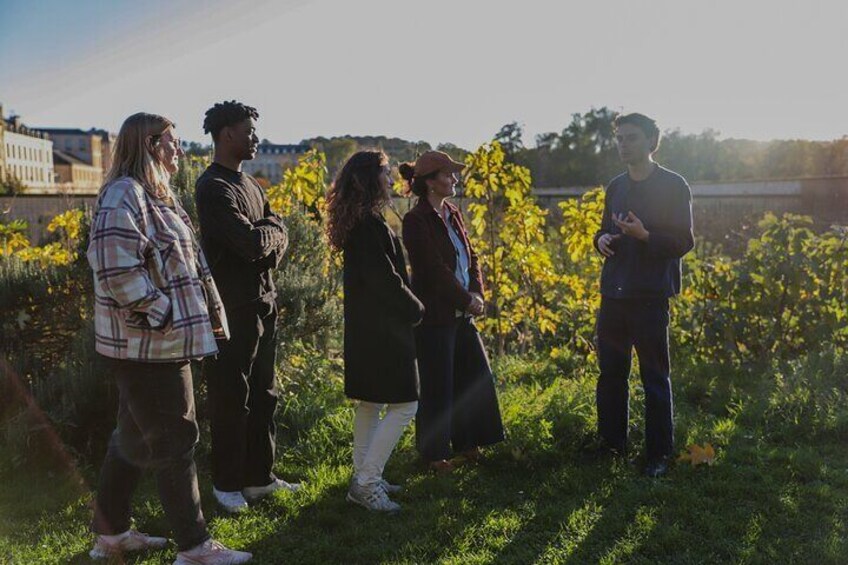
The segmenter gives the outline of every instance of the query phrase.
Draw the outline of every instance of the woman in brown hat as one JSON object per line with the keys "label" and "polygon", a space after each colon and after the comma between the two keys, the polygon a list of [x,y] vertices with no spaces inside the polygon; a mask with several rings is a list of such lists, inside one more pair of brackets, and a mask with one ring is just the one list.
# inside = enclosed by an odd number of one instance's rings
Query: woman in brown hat
{"label": "woman in brown hat", "polygon": [[459,173],[465,167],[442,152],[426,151],[413,163],[403,163],[398,170],[419,202],[403,218],[403,236],[412,268],[412,289],[426,307],[423,322],[415,331],[420,381],[419,409],[416,417],[417,449],[433,470],[452,471],[451,455],[456,452],[472,462],[480,457],[479,448],[502,441],[504,437],[492,372],[481,339],[472,319],[484,313],[482,277],[475,252],[470,244],[459,209],[446,200],[454,195]]}

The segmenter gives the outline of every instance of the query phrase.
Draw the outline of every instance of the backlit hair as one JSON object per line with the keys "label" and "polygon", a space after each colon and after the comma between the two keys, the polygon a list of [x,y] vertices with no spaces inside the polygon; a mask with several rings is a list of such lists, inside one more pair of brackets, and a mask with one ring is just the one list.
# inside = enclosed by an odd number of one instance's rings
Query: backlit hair
{"label": "backlit hair", "polygon": [[174,123],[166,118],[158,115],[141,112],[132,115],[124,121],[116,140],[112,164],[107,174],[101,191],[109,184],[121,177],[129,177],[139,182],[147,192],[156,198],[163,199],[171,196],[170,185],[170,173],[151,150],[156,148],[161,141],[162,135],[170,128],[174,127]]}

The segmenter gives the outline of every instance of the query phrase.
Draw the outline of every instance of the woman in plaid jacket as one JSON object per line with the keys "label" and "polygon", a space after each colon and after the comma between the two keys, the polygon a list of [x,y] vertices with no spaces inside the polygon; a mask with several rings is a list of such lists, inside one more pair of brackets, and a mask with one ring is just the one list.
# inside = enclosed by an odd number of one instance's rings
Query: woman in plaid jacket
{"label": "woman in plaid jacket", "polygon": [[210,538],[201,509],[196,469],[193,457],[198,437],[190,361],[217,353],[215,337],[228,338],[227,323],[221,301],[187,215],[169,189],[170,176],[177,171],[181,149],[171,121],[155,114],[137,113],[126,119],[118,135],[113,163],[97,201],[87,255],[94,274],[96,351],[106,358],[119,392],[118,419],[101,470],[92,526],[98,536],[90,556],[102,559],[135,550],[165,547],[167,539],[144,535],[130,528],[130,499],[144,468],[154,469],[164,511],[173,529],[179,552],[176,563],[244,563],[252,557],[249,553],[230,550]]}

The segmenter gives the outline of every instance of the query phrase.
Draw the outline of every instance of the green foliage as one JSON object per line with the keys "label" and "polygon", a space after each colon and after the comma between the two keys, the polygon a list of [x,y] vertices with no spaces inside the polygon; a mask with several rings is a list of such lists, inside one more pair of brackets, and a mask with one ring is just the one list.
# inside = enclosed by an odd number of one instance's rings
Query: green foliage
{"label": "green foliage", "polygon": [[16,219],[6,223],[0,223],[0,257],[7,257],[13,255],[19,250],[30,246],[29,240],[26,236],[28,225],[26,221],[20,219]]}
{"label": "green foliage", "polygon": [[180,159],[177,173],[172,176],[171,181],[171,186],[175,196],[179,200],[180,204],[189,216],[196,229],[200,228],[196,208],[195,195],[195,186],[196,182],[199,177],[211,163],[211,158],[207,155],[203,155],[189,154]]}
{"label": "green foliage", "polygon": [[[367,149],[378,149],[384,151],[389,157],[392,162],[414,161],[422,152],[432,149],[427,142],[415,142],[397,138],[388,138],[384,136],[352,136],[348,135],[330,138],[320,137],[305,140],[301,143],[309,145],[314,149],[326,155],[326,160],[331,179],[347,159],[357,151]],[[462,150],[451,144],[447,144],[448,149],[457,149],[450,155],[455,155]]]}
{"label": "green foliage", "polygon": [[590,353],[593,349],[594,317],[600,302],[599,287],[598,283],[603,262],[601,257],[594,248],[593,238],[600,225],[604,204],[604,192],[600,187],[586,193],[579,199],[569,199],[558,204],[562,214],[562,222],[559,229],[563,244],[555,246],[557,266],[562,278],[562,283],[559,303],[561,310],[562,323],[560,327],[560,347],[584,353]]}
{"label": "green foliage", "polygon": [[529,170],[509,162],[500,144],[496,141],[485,145],[466,158],[467,173],[465,194],[473,200],[468,207],[471,216],[469,236],[476,251],[487,283],[492,317],[481,320],[482,329],[494,337],[498,353],[505,351],[507,341],[515,339],[518,347],[526,351],[541,335],[554,333],[560,321],[553,306],[560,280],[554,268],[551,256],[546,246],[546,211],[537,205],[531,194],[531,181]]}
{"label": "green foliage", "polygon": [[[634,441],[636,463],[587,453],[583,448],[593,427],[594,366],[567,372],[542,358],[502,357],[497,364],[500,398],[509,440],[487,451],[483,464],[462,466],[450,477],[431,475],[419,462],[411,444],[412,430],[407,432],[389,462],[384,476],[405,488],[396,498],[404,510],[393,516],[367,512],[344,500],[350,474],[352,408],[339,392],[340,366],[302,350],[282,372],[292,377],[278,413],[281,430],[274,473],[289,480],[303,480],[307,485],[300,493],[278,493],[237,517],[215,513],[203,436],[197,461],[203,504],[212,535],[229,546],[253,552],[255,564],[296,563],[803,563],[840,564],[848,561],[848,545],[844,537],[848,458],[837,422],[848,414],[844,397],[821,395],[812,402],[801,394],[806,386],[840,387],[844,396],[845,357],[831,353],[755,373],[699,362],[705,373],[721,374],[721,381],[747,383],[750,388],[712,411],[689,401],[690,374],[680,372],[676,378],[677,441],[681,452],[686,443],[710,443],[718,449],[712,466],[677,465],[665,479],[654,481],[641,477],[640,441]],[[0,442],[0,559],[13,563],[79,562],[91,547],[90,504],[100,453],[74,471],[48,474],[37,468],[9,469],[9,448]],[[162,536],[169,533],[153,480],[146,480],[134,496],[133,515],[138,529]],[[173,562],[175,547],[127,557],[128,564]],[[784,382],[770,376],[778,368]]]}
{"label": "green foliage", "polygon": [[576,113],[572,115],[572,120],[561,133],[553,132],[537,136],[537,144],[535,148],[517,152],[515,156],[517,161],[531,169],[538,186],[548,187],[555,186],[593,186],[607,181],[620,171],[621,167],[614,143],[612,123],[616,113],[606,107],[597,109],[593,108],[582,114]]}
{"label": "green foliage", "polygon": [[[848,175],[848,138],[829,141],[785,140],[759,141],[740,139],[721,139],[718,131],[709,129],[693,134],[686,134],[674,128],[663,132],[661,144],[656,155],[658,161],[681,174],[690,181],[727,181],[759,179],[814,177]],[[517,162],[531,169],[538,187],[592,186],[606,182],[622,169],[614,143],[612,123],[616,113],[605,106],[580,114],[573,114],[571,121],[561,132],[549,132],[536,136],[536,147],[523,149],[517,147],[513,153]],[[514,135],[514,124],[509,124],[502,129],[499,135]]]}
{"label": "green foliage", "polygon": [[281,184],[268,187],[267,196],[271,207],[275,212],[284,216],[289,214],[298,205],[302,211],[308,212],[316,221],[320,220],[326,191],[328,183],[328,174],[325,154],[314,148],[302,155],[297,165],[285,170]]}
{"label": "green foliage", "polygon": [[814,438],[844,442],[848,437],[848,354],[827,349],[813,352],[798,359],[786,362],[773,362],[772,367],[772,376],[768,392],[761,398],[766,404],[764,412],[764,426],[773,437],[787,438],[804,437],[810,440]]}
{"label": "green foliage", "polygon": [[310,216],[296,209],[285,217],[289,238],[289,248],[280,267],[274,274],[277,291],[277,303],[280,309],[279,342],[285,348],[304,342],[325,351],[333,338],[337,338],[341,323],[341,286],[340,273],[325,239],[321,224]]}
{"label": "green foliage", "polygon": [[8,171],[7,170],[4,181],[0,182],[0,195],[4,195],[13,196],[23,194],[26,192],[27,188],[25,184],[18,178]]}
{"label": "green foliage", "polygon": [[775,357],[782,358],[795,357],[829,343],[844,348],[848,334],[845,306],[848,295],[848,235],[843,228],[834,228],[822,234],[812,232],[810,218],[786,214],[780,218],[768,213],[759,224],[757,233],[749,242],[743,257],[734,260],[702,244],[687,260],[685,290],[675,306],[680,341],[701,356],[724,358],[731,357],[739,362],[764,362]]}
{"label": "green foliage", "polygon": [[296,166],[286,170],[282,182],[269,188],[267,194],[272,210],[284,216],[288,230],[289,246],[280,269],[276,271],[275,280],[278,294],[277,301],[281,313],[280,342],[285,347],[306,343],[325,351],[341,326],[341,285],[340,258],[328,245],[324,236],[323,221],[328,175],[325,153],[312,149],[303,155]]}

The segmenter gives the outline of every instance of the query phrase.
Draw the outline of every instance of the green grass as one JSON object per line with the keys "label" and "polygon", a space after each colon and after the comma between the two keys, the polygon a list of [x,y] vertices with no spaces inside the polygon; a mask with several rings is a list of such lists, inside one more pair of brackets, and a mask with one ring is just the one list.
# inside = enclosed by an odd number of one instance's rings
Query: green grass
{"label": "green grass", "polygon": [[[595,367],[572,359],[560,363],[507,359],[497,365],[509,441],[490,451],[483,465],[462,468],[452,476],[434,476],[422,470],[412,447],[412,433],[407,433],[386,471],[387,479],[405,484],[405,492],[395,498],[405,507],[397,517],[370,513],[343,501],[349,474],[351,408],[340,395],[337,368],[326,363],[308,386],[290,388],[286,410],[280,411],[281,432],[277,473],[287,479],[304,479],[308,485],[300,494],[280,493],[235,518],[218,513],[211,499],[206,450],[198,452],[204,508],[214,536],[230,546],[255,552],[255,563],[652,563],[848,563],[848,407],[846,401],[848,362],[842,355],[828,354],[753,372],[679,361],[675,377],[677,438],[680,450],[689,442],[712,442],[718,453],[714,466],[677,465],[666,479],[650,480],[641,476],[641,391],[636,378],[632,385],[633,461],[595,456],[583,448],[593,440]],[[0,478],[0,563],[87,563],[92,539],[88,532],[90,490],[99,459],[78,468],[82,486],[69,474],[6,467]],[[136,496],[135,521],[140,530],[165,535],[169,531],[149,477]],[[137,557],[128,563],[166,563],[175,557],[173,549]]]}

